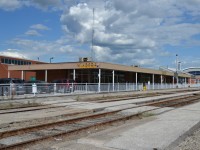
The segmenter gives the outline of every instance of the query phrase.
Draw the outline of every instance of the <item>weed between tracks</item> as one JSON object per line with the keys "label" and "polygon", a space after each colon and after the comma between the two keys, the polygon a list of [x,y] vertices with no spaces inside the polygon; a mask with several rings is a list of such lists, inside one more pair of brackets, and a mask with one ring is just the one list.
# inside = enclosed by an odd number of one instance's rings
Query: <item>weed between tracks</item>
{"label": "weed between tracks", "polygon": [[6,103],[0,105],[0,110],[15,109],[19,108],[32,107],[42,106],[42,104],[40,103],[38,103],[34,101],[30,102],[32,101],[28,101],[25,103],[16,103],[12,102]]}
{"label": "weed between tracks", "polygon": [[143,112],[145,113],[140,113],[139,117],[144,118],[148,117],[155,116],[155,114],[151,112]]}

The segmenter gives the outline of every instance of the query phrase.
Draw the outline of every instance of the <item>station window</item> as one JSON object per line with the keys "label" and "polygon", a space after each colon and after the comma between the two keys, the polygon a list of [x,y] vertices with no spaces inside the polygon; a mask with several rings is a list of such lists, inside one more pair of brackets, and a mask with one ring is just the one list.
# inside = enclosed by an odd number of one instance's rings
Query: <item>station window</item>
{"label": "station window", "polygon": [[12,60],[12,64],[15,64],[15,60]]}
{"label": "station window", "polygon": [[9,59],[5,58],[5,64],[8,64],[8,60]]}

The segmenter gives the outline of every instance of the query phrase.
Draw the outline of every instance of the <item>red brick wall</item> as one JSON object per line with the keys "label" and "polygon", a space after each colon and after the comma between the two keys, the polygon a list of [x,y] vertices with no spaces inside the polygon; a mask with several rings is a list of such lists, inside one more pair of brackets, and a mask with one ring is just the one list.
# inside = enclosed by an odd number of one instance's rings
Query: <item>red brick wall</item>
{"label": "red brick wall", "polygon": [[[8,66],[4,64],[0,64],[0,78],[8,78],[8,69],[7,71],[8,67]],[[10,78],[21,78],[22,73],[20,72],[22,71],[10,71]],[[26,80],[30,80],[31,77],[35,77],[36,75],[36,73],[34,72],[24,72],[24,79]]]}
{"label": "red brick wall", "polygon": [[[21,59],[12,57],[0,56],[0,78],[8,78],[8,64],[1,64],[1,58],[5,58],[17,60],[22,60],[30,62],[32,62],[32,64],[42,63],[44,62],[40,62],[32,60]],[[22,75],[21,71],[10,71],[10,78],[21,78],[22,76]],[[26,80],[30,80],[31,77],[36,77],[36,73],[34,72],[24,72],[24,79]]]}
{"label": "red brick wall", "polygon": [[8,73],[7,69],[8,69],[7,65],[0,64],[0,78],[7,78],[8,77]]}

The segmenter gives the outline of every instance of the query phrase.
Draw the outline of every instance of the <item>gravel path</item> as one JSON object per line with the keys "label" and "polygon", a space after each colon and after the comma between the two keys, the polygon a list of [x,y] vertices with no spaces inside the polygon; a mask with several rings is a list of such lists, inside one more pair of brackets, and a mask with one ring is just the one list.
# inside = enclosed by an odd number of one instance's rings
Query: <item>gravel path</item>
{"label": "gravel path", "polygon": [[188,137],[181,143],[176,147],[172,150],[200,150],[200,129],[199,129],[192,134],[192,135]]}

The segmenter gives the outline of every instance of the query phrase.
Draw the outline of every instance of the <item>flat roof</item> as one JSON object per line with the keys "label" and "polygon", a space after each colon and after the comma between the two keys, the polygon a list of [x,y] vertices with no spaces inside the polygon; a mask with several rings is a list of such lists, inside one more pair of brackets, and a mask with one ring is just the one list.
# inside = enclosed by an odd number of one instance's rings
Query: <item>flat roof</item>
{"label": "flat roof", "polygon": [[[8,68],[9,71],[15,71],[13,70],[24,71],[28,71],[47,70],[54,70],[73,69],[102,69],[120,71],[135,72],[139,73],[143,73],[161,75],[174,76],[174,74],[173,72],[158,70],[153,69],[145,68],[130,66],[123,65],[117,64],[108,63],[104,62],[70,62],[68,63],[57,63],[41,64],[23,65],[9,65]],[[180,73],[179,76],[184,77],[191,77],[190,75],[182,73]]]}

